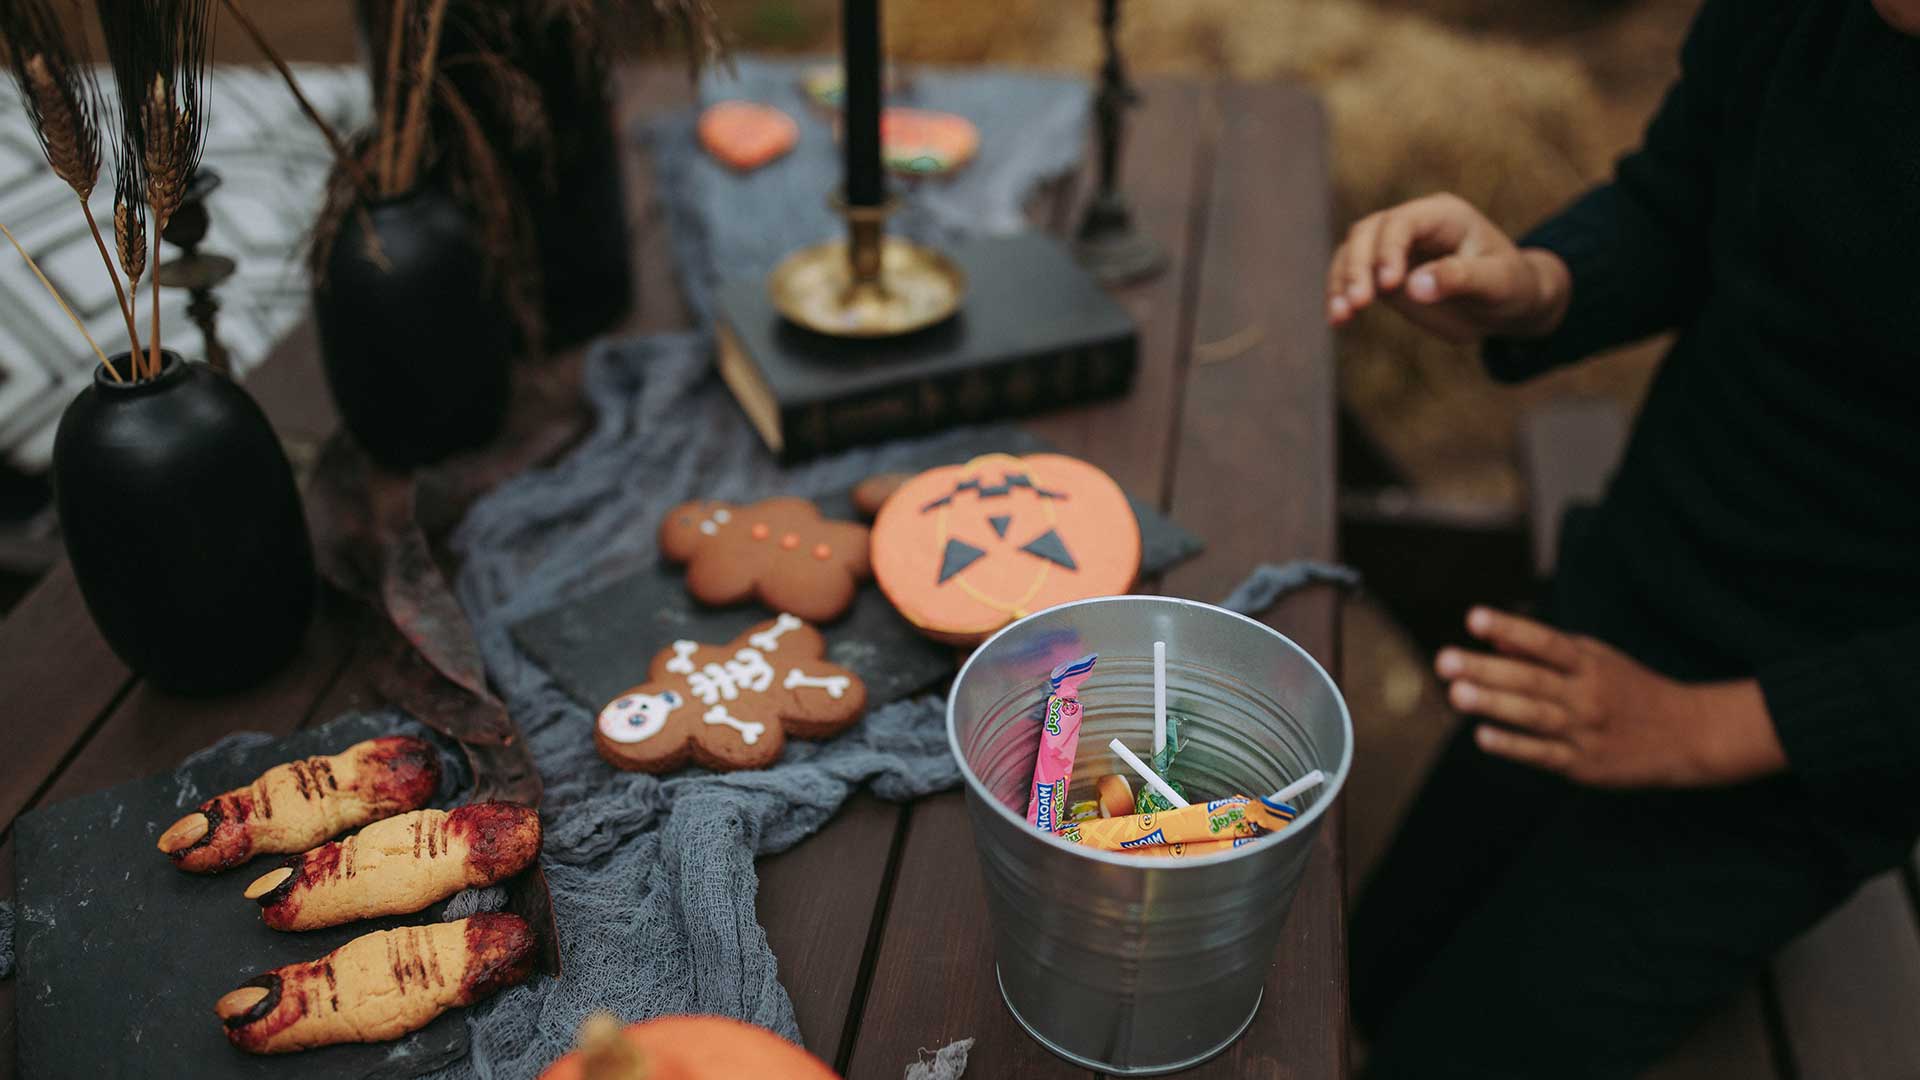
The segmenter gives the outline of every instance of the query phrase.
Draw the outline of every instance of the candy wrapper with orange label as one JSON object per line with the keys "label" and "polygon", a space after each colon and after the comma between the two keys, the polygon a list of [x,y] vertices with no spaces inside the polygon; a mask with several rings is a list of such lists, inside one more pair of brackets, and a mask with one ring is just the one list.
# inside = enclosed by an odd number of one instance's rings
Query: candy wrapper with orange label
{"label": "candy wrapper with orange label", "polygon": [[1065,823],[1067,806],[1066,799],[1076,757],[1082,714],[1078,697],[1079,687],[1091,673],[1097,660],[1097,654],[1090,654],[1058,666],[1050,673],[1050,694],[1045,703],[1041,739],[1031,786],[1027,822],[1044,832],[1055,832]]}
{"label": "candy wrapper with orange label", "polygon": [[1128,854],[1146,857],[1171,858],[1188,858],[1228,851],[1260,841],[1261,835],[1218,840],[1132,848],[1127,849]]}
{"label": "candy wrapper with orange label", "polygon": [[1297,816],[1297,810],[1290,804],[1266,798],[1252,799],[1241,794],[1166,811],[1071,823],[1060,832],[1061,839],[1103,850],[1124,851],[1171,845],[1185,845],[1252,838],[1283,829]]}

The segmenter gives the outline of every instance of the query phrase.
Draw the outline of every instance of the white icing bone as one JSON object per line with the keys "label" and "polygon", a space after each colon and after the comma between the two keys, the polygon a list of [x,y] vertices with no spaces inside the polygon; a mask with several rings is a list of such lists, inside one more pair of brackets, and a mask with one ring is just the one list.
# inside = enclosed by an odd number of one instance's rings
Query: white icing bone
{"label": "white icing bone", "polygon": [[695,670],[691,657],[700,647],[698,643],[687,640],[674,641],[672,648],[675,656],[664,665],[666,671],[679,674],[690,674]]}
{"label": "white icing bone", "polygon": [[807,675],[798,667],[789,670],[782,687],[790,690],[798,688],[816,688],[825,690],[831,697],[837,700],[843,697],[850,683],[850,679],[845,676],[833,676],[813,677]]}
{"label": "white icing bone", "polygon": [[721,664],[711,663],[687,675],[690,691],[706,705],[716,705],[722,700],[735,700],[744,692],[763,693],[772,683],[775,673],[760,651],[744,648],[737,651],[734,657]]}
{"label": "white icing bone", "polygon": [[772,626],[767,629],[752,635],[748,639],[750,644],[766,652],[772,652],[778,649],[779,639],[788,632],[800,629],[804,624],[801,620],[791,614],[781,613]]}
{"label": "white icing bone", "polygon": [[743,742],[749,745],[754,745],[765,730],[765,725],[757,722],[742,721],[732,716],[724,706],[717,705],[707,710],[703,717],[704,721],[709,724],[723,724],[733,728],[740,733]]}

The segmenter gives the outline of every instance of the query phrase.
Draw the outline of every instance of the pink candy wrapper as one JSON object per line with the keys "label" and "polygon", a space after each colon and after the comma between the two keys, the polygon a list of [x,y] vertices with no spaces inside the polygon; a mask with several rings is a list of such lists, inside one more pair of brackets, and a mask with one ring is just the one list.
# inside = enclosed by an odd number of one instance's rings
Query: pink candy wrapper
{"label": "pink candy wrapper", "polygon": [[1050,675],[1050,694],[1046,702],[1041,739],[1032,780],[1027,818],[1029,824],[1044,832],[1055,832],[1065,824],[1066,798],[1072,774],[1082,716],[1078,695],[1079,686],[1090,674],[1097,659],[1097,654],[1089,654],[1055,668]]}

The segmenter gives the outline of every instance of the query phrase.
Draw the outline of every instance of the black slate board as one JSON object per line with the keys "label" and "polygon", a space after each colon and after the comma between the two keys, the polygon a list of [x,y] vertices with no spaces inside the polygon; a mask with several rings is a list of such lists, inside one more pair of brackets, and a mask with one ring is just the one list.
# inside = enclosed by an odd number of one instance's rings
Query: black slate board
{"label": "black slate board", "polygon": [[[249,782],[268,767],[303,756],[334,753],[364,739],[394,733],[394,717],[353,715],[265,744],[238,747],[175,773],[161,774],[33,811],[19,818],[16,829],[18,1062],[22,1077],[190,1076],[204,1078],[366,1077],[381,1080],[418,1075],[463,1057],[469,1048],[464,1009],[451,1010],[423,1029],[395,1042],[331,1047],[272,1057],[249,1056],[229,1045],[211,1008],[221,995],[269,968],[316,958],[369,931],[440,920],[439,910],[296,934],[274,931],[261,924],[258,906],[241,895],[246,885],[285,856],[260,856],[245,866],[218,875],[183,874],[154,848],[159,834],[180,815],[209,796]],[[442,744],[443,777],[458,778],[463,768]]]}
{"label": "black slate board", "polygon": [[[770,616],[755,604],[716,610],[699,605],[685,592],[683,568],[664,562],[626,577],[581,598],[522,621],[510,629],[514,638],[580,705],[595,710],[642,679],[651,656],[677,639],[722,643]],[[867,685],[869,703],[874,707],[927,689],[956,670],[956,650],[921,636],[896,612],[871,582],[862,588],[848,616],[822,628],[828,640],[828,659],[857,673]],[[1016,427],[1005,425],[980,429],[960,439],[947,439],[920,459],[890,464],[888,471],[919,471],[994,452],[1029,454],[1053,449],[1044,441]],[[1142,535],[1142,575],[1157,574],[1198,553],[1203,546],[1197,537],[1130,494]],[[824,517],[850,520],[855,517],[848,493],[818,500]]]}

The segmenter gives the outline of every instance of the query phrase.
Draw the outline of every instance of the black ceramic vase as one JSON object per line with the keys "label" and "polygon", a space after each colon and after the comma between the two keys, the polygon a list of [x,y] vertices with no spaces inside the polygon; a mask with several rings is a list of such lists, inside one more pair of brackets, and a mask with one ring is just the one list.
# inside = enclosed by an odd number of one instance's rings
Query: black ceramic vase
{"label": "black ceramic vase", "polygon": [[542,272],[542,307],[548,348],[557,349],[578,343],[614,326],[631,306],[634,290],[630,265],[630,246],[611,107],[604,80],[583,82],[575,72],[573,58],[561,54],[536,72],[554,122],[554,159],[550,185],[538,166],[517,162],[516,173],[527,199]]}
{"label": "black ceramic vase", "polygon": [[[504,159],[531,226],[541,281],[540,312],[546,350],[564,349],[614,327],[633,305],[635,288],[610,80],[603,58],[582,54],[557,5],[500,5],[512,9],[510,42],[482,46],[459,20],[449,20],[440,43],[440,69],[475,114],[491,145]],[[516,136],[515,105],[503,99],[487,76],[491,63],[470,63],[478,52],[496,52],[537,86],[547,137],[535,147]],[[391,9],[387,0],[358,0],[356,11],[364,56],[381,57]],[[368,64],[376,94],[384,73],[379,63]]]}
{"label": "black ceramic vase", "polygon": [[[116,655],[134,671],[165,689],[186,693],[213,693],[251,685],[278,669],[300,648],[312,611],[316,586],[312,553],[292,469],[263,412],[246,392],[225,376],[166,351],[161,374],[144,382],[115,383],[102,369],[66,410],[57,429],[53,460],[56,501],[73,572],[93,620]],[[114,363],[123,374],[130,368],[124,353]]]}
{"label": "black ceramic vase", "polygon": [[397,471],[434,463],[456,452],[481,447],[499,433],[506,417],[516,336],[502,293],[500,274],[489,272],[472,224],[453,198],[429,183],[410,193],[347,212],[313,298],[325,374],[345,427],[376,462]]}

